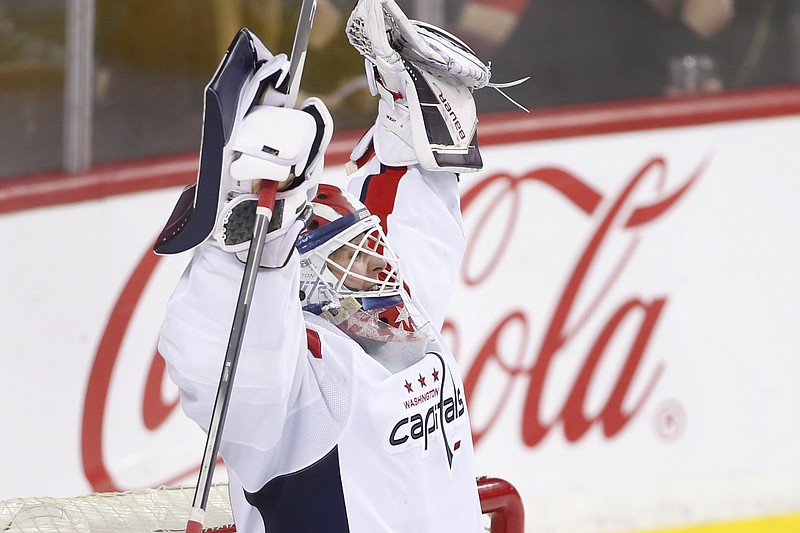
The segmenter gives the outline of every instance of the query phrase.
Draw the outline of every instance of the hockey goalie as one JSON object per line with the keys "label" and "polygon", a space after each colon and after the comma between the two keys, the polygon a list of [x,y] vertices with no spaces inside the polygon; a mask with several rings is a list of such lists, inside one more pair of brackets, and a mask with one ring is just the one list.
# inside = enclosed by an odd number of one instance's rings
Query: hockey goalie
{"label": "hockey goalie", "polygon": [[247,250],[251,240],[260,184],[266,181],[278,184],[277,199],[263,249],[219,449],[227,469],[236,531],[276,533],[403,532],[476,533],[483,531],[468,413],[460,370],[439,333],[465,245],[457,189],[459,174],[481,169],[473,91],[489,84],[490,70],[457,38],[436,27],[407,19],[393,0],[359,0],[345,28],[351,43],[364,57],[368,84],[378,100],[378,119],[352,152],[348,190],[318,182],[332,129],[330,114],[320,100],[310,99],[295,109],[287,106],[280,87],[287,68],[287,56],[272,53],[245,29],[243,35],[257,55],[251,70],[221,70],[212,84],[219,121],[205,120],[199,181],[189,194],[193,203],[177,209],[156,247],[162,253],[176,253],[196,246],[193,258],[171,297],[159,344],[172,380],[178,385],[183,411],[203,428],[208,428]]}

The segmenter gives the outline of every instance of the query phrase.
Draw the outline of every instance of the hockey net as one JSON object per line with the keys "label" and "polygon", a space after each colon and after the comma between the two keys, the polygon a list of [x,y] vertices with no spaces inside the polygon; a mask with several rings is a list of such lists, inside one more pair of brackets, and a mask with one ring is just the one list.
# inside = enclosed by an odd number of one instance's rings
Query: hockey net
{"label": "hockey net", "polygon": [[[41,497],[16,499],[0,502],[0,533],[132,533],[184,531],[195,490],[193,487],[165,487],[138,491],[99,493],[83,496],[63,498]],[[218,533],[231,533],[235,531],[228,495],[227,484],[214,484],[210,492],[205,517],[206,530]]]}
{"label": "hockey net", "polygon": [[[15,499],[0,502],[0,533],[160,533],[184,531],[195,488],[186,486],[123,492],[99,493],[83,496],[62,498],[42,497]],[[522,502],[515,488],[503,479],[484,477],[477,479],[482,511],[487,518],[487,531],[494,533],[523,533],[524,521]],[[212,486],[204,519],[205,533],[236,533],[229,502],[227,484],[219,483]]]}

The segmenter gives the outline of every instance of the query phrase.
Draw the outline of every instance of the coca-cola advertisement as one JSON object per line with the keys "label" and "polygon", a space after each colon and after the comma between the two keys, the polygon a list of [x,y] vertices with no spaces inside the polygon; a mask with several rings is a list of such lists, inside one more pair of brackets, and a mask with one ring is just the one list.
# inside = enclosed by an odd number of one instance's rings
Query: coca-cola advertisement
{"label": "coca-cola advertisement", "polygon": [[[462,207],[468,244],[444,332],[462,369],[480,471],[512,482],[523,496],[528,531],[612,532],[797,514],[800,510],[800,337],[800,209],[800,164],[793,147],[800,135],[800,117],[787,117],[489,144],[482,149],[486,167],[480,173],[461,176]],[[84,201],[17,210],[0,215],[3,238],[0,358],[0,499],[28,496],[58,496],[194,483],[205,437],[183,414],[156,347],[166,302],[190,255],[162,258],[151,253],[152,245],[181,189],[171,185]],[[344,173],[340,165],[329,165],[324,180],[341,182]]]}

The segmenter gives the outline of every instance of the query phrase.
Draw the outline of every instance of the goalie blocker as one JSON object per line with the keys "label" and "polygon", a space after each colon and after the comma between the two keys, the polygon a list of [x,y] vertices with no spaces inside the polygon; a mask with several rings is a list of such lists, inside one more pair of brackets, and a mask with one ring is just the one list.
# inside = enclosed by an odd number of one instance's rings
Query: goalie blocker
{"label": "goalie blocker", "polygon": [[285,54],[273,55],[253,33],[244,27],[237,34],[206,90],[199,170],[196,182],[184,189],[154,247],[156,253],[164,255],[176,254],[196,247],[212,234],[225,251],[235,252],[244,263],[254,225],[260,180],[280,181],[267,241],[282,239],[277,245],[268,248],[260,264],[265,267],[281,267],[292,251],[294,241],[312,214],[306,202],[315,196],[315,176],[321,171],[323,155],[332,135],[333,121],[323,101],[310,97],[297,110],[285,107],[289,62]]}

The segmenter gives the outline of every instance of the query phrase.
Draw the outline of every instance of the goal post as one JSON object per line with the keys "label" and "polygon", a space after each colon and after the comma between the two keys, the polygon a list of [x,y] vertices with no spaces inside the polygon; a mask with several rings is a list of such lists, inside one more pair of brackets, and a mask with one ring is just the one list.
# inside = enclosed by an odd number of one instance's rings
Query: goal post
{"label": "goal post", "polygon": [[490,518],[490,533],[524,533],[524,508],[522,500],[516,488],[509,482],[500,478],[484,476],[478,478],[477,481],[482,513]]}

